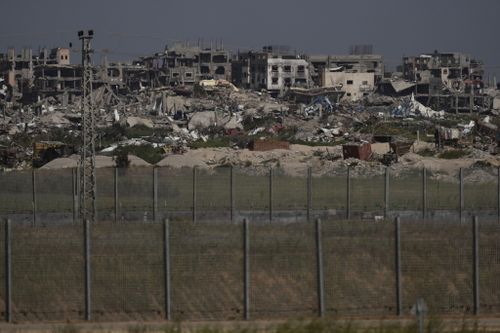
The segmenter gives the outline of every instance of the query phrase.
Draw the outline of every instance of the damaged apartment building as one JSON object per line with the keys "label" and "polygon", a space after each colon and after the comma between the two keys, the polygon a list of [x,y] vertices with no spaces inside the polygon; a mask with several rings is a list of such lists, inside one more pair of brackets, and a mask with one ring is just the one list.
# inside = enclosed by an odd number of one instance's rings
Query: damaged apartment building
{"label": "damaged apartment building", "polygon": [[201,80],[210,79],[231,81],[231,60],[230,53],[224,49],[222,43],[216,43],[215,47],[204,47],[202,43],[192,47],[189,43],[176,43],[171,46],[167,46],[162,57],[162,65],[161,69],[165,76],[164,84],[171,85],[191,85]]}
{"label": "damaged apartment building", "polygon": [[483,62],[473,59],[470,55],[457,52],[441,53],[435,50],[434,52],[417,56],[408,56],[403,58],[403,63],[398,70],[399,74],[395,74],[390,80],[381,85],[381,93],[392,95],[403,95],[414,94],[417,100],[436,109],[448,109],[457,112],[467,111],[471,112],[479,106],[486,107],[491,104],[490,96],[484,94],[484,84],[483,80],[484,70]]}
{"label": "damaged apartment building", "polygon": [[[222,80],[231,82],[237,87],[259,91],[265,90],[274,96],[288,96],[297,102],[308,104],[317,97],[327,97],[334,101],[357,101],[374,93],[391,96],[405,96],[413,94],[419,102],[435,110],[472,111],[499,105],[496,92],[488,92],[483,81],[484,69],[482,63],[463,53],[441,53],[437,52],[415,56],[405,57],[397,72],[386,74],[382,55],[374,54],[372,45],[354,45],[347,55],[306,55],[297,53],[287,46],[274,45],[264,46],[262,50],[232,53],[224,49],[223,42],[212,43],[207,47],[202,43],[177,42],[166,46],[163,51],[126,63],[108,63],[105,55],[101,65],[94,65],[93,88],[103,87],[115,95],[141,91],[145,89],[172,86],[175,93],[189,95],[193,93],[193,85],[203,80]],[[29,49],[23,49],[17,52],[12,48],[0,56],[2,101],[16,101],[27,104],[53,96],[62,104],[71,103],[74,97],[81,94],[81,63],[71,64],[70,54],[72,50],[67,48],[41,49],[36,53]]]}
{"label": "damaged apartment building", "polygon": [[243,88],[257,90],[266,90],[275,95],[290,87],[310,87],[310,81],[309,64],[304,57],[293,52],[286,46],[264,46],[261,52],[255,52],[253,51],[238,53],[237,59],[233,61],[232,70],[233,75],[232,80],[235,85]]}
{"label": "damaged apartment building", "polygon": [[312,55],[307,58],[312,66],[311,77],[316,86],[328,88],[336,88],[344,94],[344,98],[355,101],[374,92],[378,84],[382,80],[384,73],[384,65],[382,55],[372,54],[373,50],[372,45],[358,45],[351,47],[349,55]]}
{"label": "damaged apartment building", "polygon": [[66,48],[56,48],[49,50],[44,48],[34,55],[33,49],[23,49],[18,53],[13,49],[9,49],[6,55],[0,56],[0,67],[7,83],[10,87],[11,91],[10,99],[23,99],[27,101],[32,101],[39,97],[52,96],[63,92],[67,94],[80,92],[81,86],[81,70],[77,67],[70,65],[70,49]]}

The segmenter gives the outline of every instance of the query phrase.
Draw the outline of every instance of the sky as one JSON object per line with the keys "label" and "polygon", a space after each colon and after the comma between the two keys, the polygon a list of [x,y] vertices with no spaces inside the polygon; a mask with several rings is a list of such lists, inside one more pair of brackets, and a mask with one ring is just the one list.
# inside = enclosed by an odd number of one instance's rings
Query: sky
{"label": "sky", "polygon": [[500,24],[498,19],[500,12],[500,0],[343,0],[184,0],[180,1],[162,0],[87,0],[83,1],[65,0],[0,0],[0,52],[5,52],[7,48],[67,47],[71,41],[75,50],[73,62],[79,57],[76,52],[79,47],[77,30],[93,29],[95,33],[93,45],[99,55],[106,51],[111,60],[131,60],[140,56],[163,51],[165,46],[177,40],[190,40],[195,43],[202,38],[208,45],[210,40],[223,40],[225,47],[233,49],[259,49],[264,45],[273,44],[288,45],[300,52],[314,54],[347,54],[351,45],[360,44],[373,44],[375,53],[383,54],[386,65],[390,70],[400,63],[403,55],[416,55],[437,50],[443,52],[461,51],[485,62],[487,72],[500,78]]}

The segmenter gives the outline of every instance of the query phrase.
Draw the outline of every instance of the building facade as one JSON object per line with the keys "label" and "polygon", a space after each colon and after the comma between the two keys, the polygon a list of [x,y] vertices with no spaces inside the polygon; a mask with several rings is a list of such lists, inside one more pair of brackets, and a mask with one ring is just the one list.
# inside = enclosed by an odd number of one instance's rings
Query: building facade
{"label": "building facade", "polygon": [[444,90],[450,93],[458,94],[467,92],[480,90],[483,86],[483,79],[484,71],[483,64],[479,61],[472,59],[470,55],[456,52],[448,53],[440,53],[436,51],[433,53],[415,56],[404,57],[402,69],[404,79],[416,83],[418,87],[417,90],[422,93],[439,94]]}
{"label": "building facade", "polygon": [[233,63],[233,83],[237,86],[249,89],[258,90],[266,90],[272,93],[278,93],[290,87],[310,87],[310,82],[309,63],[301,56],[291,53],[288,48],[281,46],[282,47],[265,46],[261,52],[250,52],[238,54],[237,58]]}
{"label": "building facade", "polygon": [[163,61],[162,70],[165,74],[165,83],[175,85],[179,84],[186,85],[191,85],[202,80],[208,79],[225,80],[231,81],[231,60],[230,53],[223,49],[222,45],[214,48],[211,46],[207,48],[200,46],[191,46],[185,43],[177,43],[169,47],[167,46],[162,57]]}
{"label": "building facade", "polygon": [[374,92],[375,88],[375,74],[372,72],[351,72],[343,70],[342,68],[338,69],[330,69],[324,68],[320,75],[321,87],[333,87],[345,93],[344,98],[352,101],[356,101]]}
{"label": "building facade", "polygon": [[308,57],[308,60],[311,65],[311,77],[315,85],[321,86],[321,74],[326,70],[337,68],[342,68],[345,72],[356,73],[374,73],[375,84],[381,81],[384,75],[384,67],[383,58],[381,55],[371,54],[350,54],[348,55],[312,55]]}

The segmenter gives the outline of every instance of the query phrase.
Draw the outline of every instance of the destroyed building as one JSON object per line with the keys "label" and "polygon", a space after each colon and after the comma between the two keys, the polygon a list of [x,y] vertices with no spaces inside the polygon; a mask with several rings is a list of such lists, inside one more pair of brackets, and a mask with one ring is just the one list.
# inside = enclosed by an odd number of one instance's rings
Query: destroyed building
{"label": "destroyed building", "polygon": [[436,51],[431,54],[423,54],[419,56],[409,56],[403,58],[403,78],[417,84],[417,93],[432,93],[437,94],[441,92],[443,88],[454,92],[462,92],[471,87],[476,91],[482,88],[483,84],[482,80],[484,72],[483,65],[481,62],[474,59],[469,55],[455,52],[453,53],[440,53]]}
{"label": "destroyed building", "polygon": [[372,72],[354,72],[350,70],[347,70],[343,67],[337,67],[333,68],[323,68],[320,74],[320,87],[333,87],[345,93],[346,98],[352,101],[356,101],[374,92],[375,88],[375,74]]}
{"label": "destroyed building", "polygon": [[176,43],[171,46],[167,46],[162,57],[162,69],[165,74],[166,83],[172,85],[191,85],[201,80],[210,79],[231,81],[231,60],[230,53],[224,49],[222,43],[216,44],[215,49],[212,45],[209,47],[203,47],[203,45],[191,46],[187,43]]}
{"label": "destroyed building", "polygon": [[309,55],[308,60],[312,66],[311,77],[315,85],[321,86],[321,75],[326,69],[341,68],[346,72],[355,73],[374,73],[374,82],[377,83],[384,77],[384,67],[383,58],[381,55],[371,54],[350,54],[348,55]]}
{"label": "destroyed building", "polygon": [[478,106],[487,108],[491,103],[490,97],[484,94],[484,84],[483,80],[484,70],[483,63],[466,54],[455,52],[440,53],[436,51],[432,53],[404,57],[401,69],[402,78],[393,80],[392,86],[396,92],[413,93],[419,101],[427,105],[431,105],[436,109],[454,110],[456,112],[466,111],[473,112]]}
{"label": "destroyed building", "polygon": [[256,52],[252,51],[238,54],[236,59],[233,63],[233,83],[237,86],[248,89],[259,90],[266,90],[273,94],[277,94],[287,88],[294,87],[306,87],[310,86],[309,64],[304,57],[293,52],[286,46],[264,46],[261,52]]}
{"label": "destroyed building", "polygon": [[12,89],[13,98],[22,96],[23,92],[28,91],[33,84],[34,77],[33,72],[34,62],[32,49],[22,49],[17,55],[15,49],[8,49],[7,56],[3,59],[1,67],[5,69],[4,75],[7,83]]}
{"label": "destroyed building", "polygon": [[39,96],[43,97],[54,94],[58,92],[64,92],[79,91],[81,84],[81,71],[75,66],[70,65],[70,50],[67,48],[41,49],[38,53],[34,54],[33,50],[25,48],[18,53],[13,49],[9,49],[6,57],[0,58],[0,67],[6,79],[7,84],[11,87],[13,96],[16,99],[24,98],[32,100]]}
{"label": "destroyed building", "polygon": [[352,101],[356,101],[374,92],[378,83],[380,82],[384,74],[384,67],[382,55],[373,54],[373,47],[370,45],[356,45],[351,47],[349,55],[312,55],[308,57],[311,67],[311,77],[316,86],[327,88],[335,88],[343,93],[344,98]]}

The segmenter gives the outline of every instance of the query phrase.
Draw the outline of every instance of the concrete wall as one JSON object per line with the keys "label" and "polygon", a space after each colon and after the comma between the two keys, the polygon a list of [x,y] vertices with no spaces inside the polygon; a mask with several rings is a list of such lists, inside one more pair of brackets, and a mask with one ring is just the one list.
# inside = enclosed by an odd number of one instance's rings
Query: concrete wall
{"label": "concrete wall", "polygon": [[344,99],[348,99],[354,101],[362,98],[364,94],[368,94],[374,91],[375,83],[375,73],[352,73],[340,71],[331,71],[327,69],[324,69],[321,78],[321,85],[324,87],[332,87],[341,86],[341,90],[345,92]]}
{"label": "concrete wall", "polygon": [[56,54],[57,64],[62,65],[69,65],[70,63],[70,53],[69,49],[65,48],[59,48],[56,50]]}

